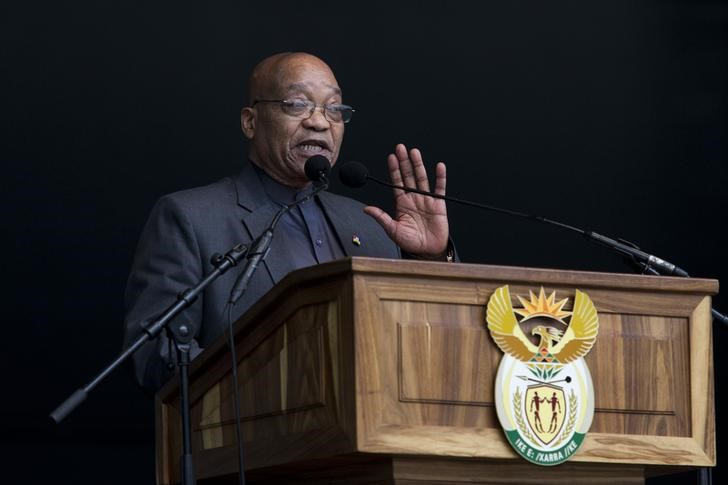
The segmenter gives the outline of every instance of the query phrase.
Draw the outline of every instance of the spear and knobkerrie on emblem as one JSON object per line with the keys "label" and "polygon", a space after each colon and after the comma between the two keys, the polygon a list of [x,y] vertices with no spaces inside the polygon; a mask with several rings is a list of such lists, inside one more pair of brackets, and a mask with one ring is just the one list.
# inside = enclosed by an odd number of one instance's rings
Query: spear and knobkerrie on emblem
{"label": "spear and knobkerrie on emblem", "polygon": [[564,311],[568,298],[557,301],[555,291],[547,296],[542,286],[538,296],[529,290],[529,299],[516,295],[522,306],[514,309],[508,285],[496,289],[489,301],[486,316],[487,326],[494,341],[505,354],[499,366],[495,386],[495,399],[497,414],[508,441],[518,454],[530,462],[541,465],[557,465],[571,458],[583,441],[592,421],[594,409],[594,394],[592,380],[584,358],[596,341],[599,323],[596,308],[586,293],[576,290],[572,311]]}

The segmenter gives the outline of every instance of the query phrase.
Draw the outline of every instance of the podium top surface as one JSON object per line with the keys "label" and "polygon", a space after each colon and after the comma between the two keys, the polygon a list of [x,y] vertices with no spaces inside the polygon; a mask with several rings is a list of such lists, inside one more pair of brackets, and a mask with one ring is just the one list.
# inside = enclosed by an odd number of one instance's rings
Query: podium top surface
{"label": "podium top surface", "polygon": [[415,260],[402,260],[360,257],[354,257],[321,264],[292,272],[280,282],[279,286],[298,284],[308,279],[315,279],[348,272],[363,274],[385,274],[467,280],[540,282],[544,283],[574,285],[585,284],[591,287],[607,287],[615,289],[659,289],[681,293],[717,294],[719,287],[718,279],[688,278],[570,270],[475,264],[435,262]]}

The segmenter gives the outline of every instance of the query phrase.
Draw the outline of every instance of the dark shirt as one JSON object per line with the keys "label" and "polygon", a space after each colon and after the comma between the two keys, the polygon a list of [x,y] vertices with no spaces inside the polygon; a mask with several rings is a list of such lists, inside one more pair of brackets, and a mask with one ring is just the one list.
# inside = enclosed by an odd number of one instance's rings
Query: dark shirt
{"label": "dark shirt", "polygon": [[[314,196],[311,200],[304,201],[284,215],[279,222],[274,235],[277,243],[285,246],[295,268],[302,268],[333,260],[344,258],[345,254],[341,244],[323,210],[318,196]],[[272,202],[282,206],[304,198],[314,189],[313,185],[300,189],[283,185],[268,176],[263,170],[256,166],[256,171],[265,192]]]}

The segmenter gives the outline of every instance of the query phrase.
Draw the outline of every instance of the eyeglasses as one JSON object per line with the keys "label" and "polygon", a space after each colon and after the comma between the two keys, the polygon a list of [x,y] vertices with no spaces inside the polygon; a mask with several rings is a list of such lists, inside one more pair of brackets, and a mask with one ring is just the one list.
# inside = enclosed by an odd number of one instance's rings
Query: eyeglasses
{"label": "eyeglasses", "polygon": [[312,116],[317,107],[321,107],[326,119],[335,123],[348,123],[351,119],[355,110],[350,106],[342,104],[330,104],[318,105],[312,101],[305,99],[281,99],[279,100],[254,100],[251,107],[259,103],[279,103],[284,113],[292,117],[302,119],[306,119]]}

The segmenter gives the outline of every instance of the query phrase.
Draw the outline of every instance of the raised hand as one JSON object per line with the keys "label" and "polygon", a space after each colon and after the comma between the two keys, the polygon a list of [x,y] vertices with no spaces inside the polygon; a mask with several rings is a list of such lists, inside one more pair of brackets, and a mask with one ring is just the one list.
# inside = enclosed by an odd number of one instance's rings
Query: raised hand
{"label": "raised hand", "polygon": [[[368,206],[363,210],[378,222],[384,229],[388,235],[402,250],[425,259],[443,259],[446,254],[449,237],[449,228],[445,201],[422,195],[410,193],[394,188],[395,206],[394,218],[378,207]],[[420,152],[417,148],[409,150],[402,144],[395,146],[395,153],[389,155],[387,160],[392,184],[430,192],[430,185]],[[445,195],[446,185],[446,168],[444,163],[440,162],[436,165],[435,193]]]}

